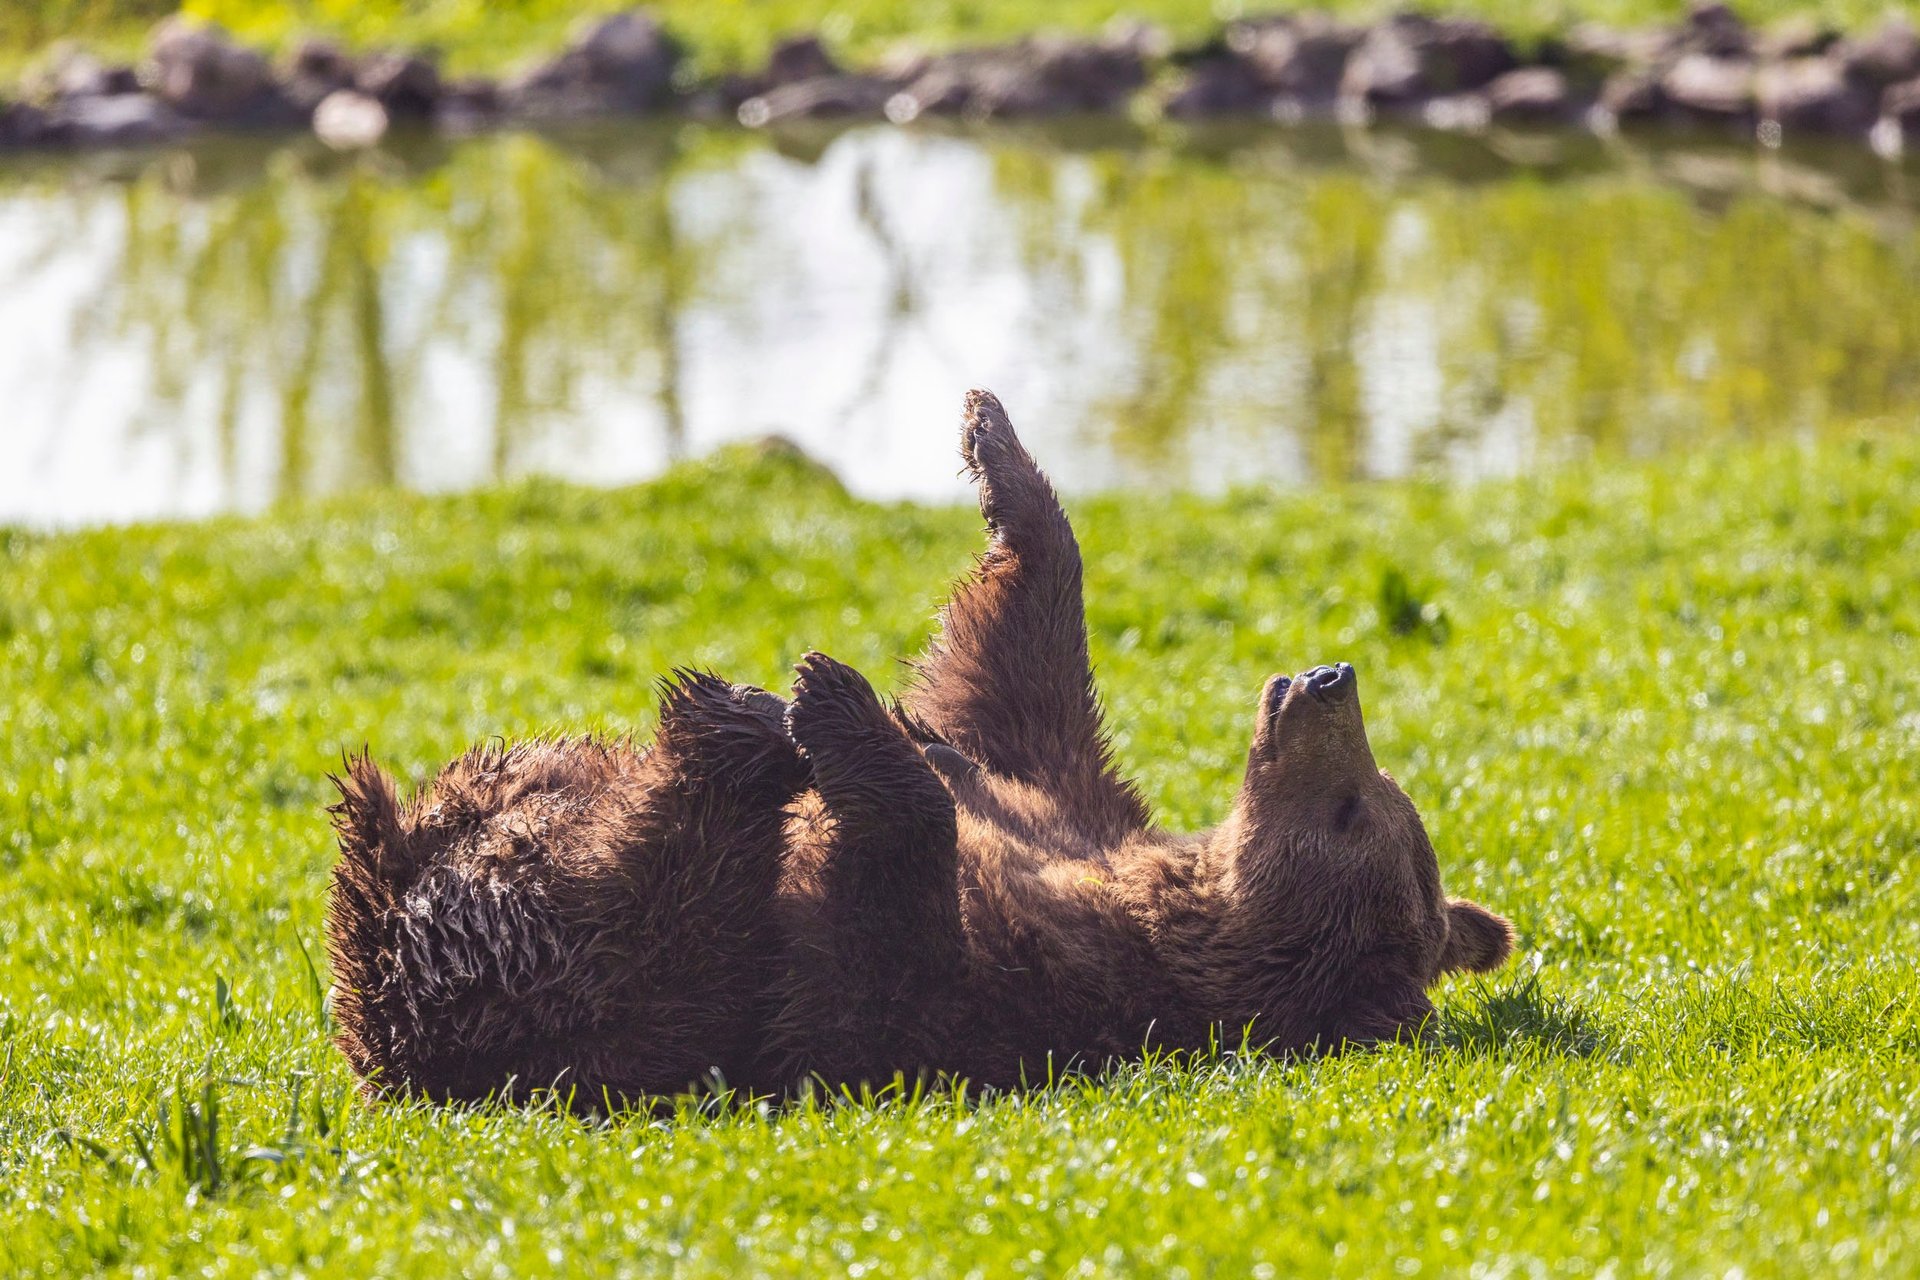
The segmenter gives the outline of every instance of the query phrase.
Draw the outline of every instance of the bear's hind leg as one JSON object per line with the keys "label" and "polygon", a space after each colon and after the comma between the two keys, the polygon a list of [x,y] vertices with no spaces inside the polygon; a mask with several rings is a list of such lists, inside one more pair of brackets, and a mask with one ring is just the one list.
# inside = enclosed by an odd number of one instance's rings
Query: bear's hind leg
{"label": "bear's hind leg", "polygon": [[799,666],[788,728],[812,766],[814,785],[825,818],[817,872],[824,919],[817,945],[826,950],[831,980],[804,982],[783,1013],[788,1061],[836,1082],[884,1079],[923,1066],[948,993],[964,967],[964,941],[959,902],[956,814],[952,797],[916,746],[860,673],[822,654],[810,653]]}
{"label": "bear's hind leg", "polygon": [[640,766],[642,800],[628,815],[617,892],[624,920],[609,921],[631,961],[620,975],[634,1007],[614,1024],[581,1076],[618,1079],[643,1061],[654,1065],[632,1083],[644,1092],[680,1088],[711,1065],[733,1084],[749,1084],[759,1045],[770,974],[777,970],[780,944],[774,910],[784,852],[787,806],[807,787],[808,769],[785,730],[786,700],[750,686],[730,685],[709,674],[679,671],[663,685],[659,729]]}

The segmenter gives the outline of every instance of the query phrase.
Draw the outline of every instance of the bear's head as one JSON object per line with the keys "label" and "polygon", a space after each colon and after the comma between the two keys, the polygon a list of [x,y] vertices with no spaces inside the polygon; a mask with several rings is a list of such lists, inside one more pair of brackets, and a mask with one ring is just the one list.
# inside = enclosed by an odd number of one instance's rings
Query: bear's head
{"label": "bear's head", "polygon": [[1324,1044],[1391,1037],[1431,1012],[1424,990],[1448,972],[1493,970],[1510,955],[1513,934],[1507,921],[1478,904],[1444,895],[1434,849],[1413,803],[1374,759],[1366,734],[1354,669],[1343,663],[1270,679],[1264,689],[1243,785],[1232,815],[1219,833],[1226,886],[1234,906],[1240,967],[1256,1003],[1286,1009],[1291,1039]]}

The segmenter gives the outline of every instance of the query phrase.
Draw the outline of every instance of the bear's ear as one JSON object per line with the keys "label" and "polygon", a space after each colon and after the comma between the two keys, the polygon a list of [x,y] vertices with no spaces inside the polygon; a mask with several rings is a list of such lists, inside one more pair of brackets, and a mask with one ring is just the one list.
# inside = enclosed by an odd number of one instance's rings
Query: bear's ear
{"label": "bear's ear", "polygon": [[1498,968],[1510,956],[1513,945],[1513,929],[1506,919],[1469,900],[1452,898],[1448,905],[1449,932],[1441,957],[1440,971],[1444,973],[1460,971],[1486,972]]}

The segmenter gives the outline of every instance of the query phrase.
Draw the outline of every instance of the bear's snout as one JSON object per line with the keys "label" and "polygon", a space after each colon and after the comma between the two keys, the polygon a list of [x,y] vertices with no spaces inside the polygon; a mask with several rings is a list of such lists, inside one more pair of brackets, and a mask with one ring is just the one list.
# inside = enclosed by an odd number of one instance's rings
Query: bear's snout
{"label": "bear's snout", "polygon": [[1319,666],[1303,674],[1300,679],[1305,682],[1307,691],[1317,699],[1322,701],[1355,695],[1357,688],[1357,677],[1350,663],[1342,662],[1331,665]]}

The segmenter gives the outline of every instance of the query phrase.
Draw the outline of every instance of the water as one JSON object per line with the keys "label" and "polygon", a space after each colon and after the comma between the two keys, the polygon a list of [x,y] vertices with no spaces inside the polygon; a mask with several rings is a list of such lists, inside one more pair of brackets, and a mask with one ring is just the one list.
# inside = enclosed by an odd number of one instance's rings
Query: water
{"label": "water", "polygon": [[1920,422],[1920,173],[1848,149],[1810,157],[1709,144],[1609,146],[1581,137],[1480,140],[1429,135],[1257,129],[1151,139],[1109,125],[964,134],[872,128],[772,137],[682,126],[412,143],[358,157],[241,141],[142,155],[0,162],[0,522],[52,527],[257,510],[281,498],[384,485],[452,491],[535,472],[598,484],[634,481],[728,440],[782,434],[836,470],[854,491],[881,498],[961,499],[952,440],[962,390],[993,386],[1065,489],[1228,485],[1419,474],[1445,479],[1520,472],[1593,452],[1647,454],[1726,437],[1812,433],[1865,419]]}

